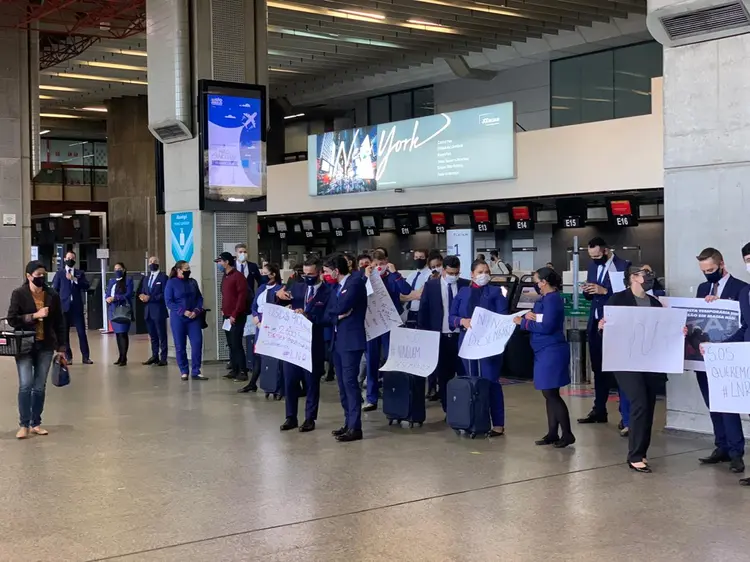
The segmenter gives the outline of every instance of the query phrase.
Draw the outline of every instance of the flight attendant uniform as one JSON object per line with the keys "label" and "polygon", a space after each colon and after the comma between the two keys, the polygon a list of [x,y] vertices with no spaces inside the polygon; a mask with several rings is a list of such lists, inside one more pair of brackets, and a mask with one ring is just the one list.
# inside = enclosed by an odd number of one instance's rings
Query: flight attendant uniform
{"label": "flight attendant uniform", "polygon": [[533,312],[538,316],[536,321],[522,319],[521,328],[531,332],[531,346],[534,353],[534,364],[533,379],[535,388],[540,391],[559,388],[569,385],[571,380],[569,368],[570,354],[570,349],[565,337],[564,328],[565,321],[563,300],[559,292],[555,291],[546,294],[536,301],[533,307]]}

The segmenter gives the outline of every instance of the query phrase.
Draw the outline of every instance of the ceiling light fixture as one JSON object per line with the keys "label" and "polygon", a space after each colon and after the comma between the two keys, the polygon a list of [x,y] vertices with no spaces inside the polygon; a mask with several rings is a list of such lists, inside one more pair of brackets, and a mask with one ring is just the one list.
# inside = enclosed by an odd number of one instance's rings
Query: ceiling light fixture
{"label": "ceiling light fixture", "polygon": [[39,132],[40,136],[43,135],[47,134],[51,131],[49,130],[43,130]]}
{"label": "ceiling light fixture", "polygon": [[67,119],[81,119],[82,117],[80,116],[67,114],[49,113],[40,113],[40,117],[52,118]]}
{"label": "ceiling light fixture", "polygon": [[63,217],[63,213],[55,212],[51,212],[53,213],[49,213],[49,216],[53,218]]}
{"label": "ceiling light fixture", "polygon": [[386,16],[382,14],[358,11],[346,9],[336,10],[336,11],[351,15],[359,16],[365,18],[379,20],[385,20]]}
{"label": "ceiling light fixture", "polygon": [[305,116],[305,113],[300,113],[296,114],[285,116],[284,117],[285,120],[293,119]]}
{"label": "ceiling light fixture", "polygon": [[[147,85],[147,81],[128,79],[85,74],[71,73],[46,72],[45,75],[61,78],[65,78],[97,81],[117,83],[139,85]],[[79,89],[74,91],[80,91]]]}
{"label": "ceiling light fixture", "polygon": [[457,8],[474,11],[481,11],[487,13],[498,15],[502,15],[527,19],[532,19],[527,16],[509,9],[499,9],[493,5],[480,2],[469,2],[463,3],[455,1],[439,0],[415,0],[418,2],[442,6]]}
{"label": "ceiling light fixture", "polygon": [[299,74],[303,74],[303,72],[295,70],[289,69],[277,68],[269,67],[269,71],[273,72],[286,73]]}
{"label": "ceiling light fixture", "polygon": [[268,25],[268,31],[273,33],[286,34],[294,36],[331,41],[336,41],[370,46],[399,49],[405,48],[400,45],[388,42],[362,38],[341,36],[337,34],[328,34],[314,33],[271,25]]}
{"label": "ceiling light fixture", "polygon": [[75,61],[75,63],[85,66],[103,68],[123,70],[143,72],[147,72],[147,67],[130,65],[124,64],[94,61]]}
{"label": "ceiling light fixture", "polygon": [[46,85],[39,85],[40,90],[60,91],[67,92],[83,92],[84,90],[77,88],[68,87],[64,86]]}
{"label": "ceiling light fixture", "polygon": [[94,112],[107,113],[107,110],[108,111],[106,107],[85,107],[81,108],[76,108],[77,110]]}
{"label": "ceiling light fixture", "polygon": [[410,20],[405,23],[399,25],[408,28],[450,34],[458,34],[459,32],[454,28],[420,20]]}
{"label": "ceiling light fixture", "polygon": [[53,96],[46,95],[42,94],[40,94],[39,97],[40,100],[51,100],[60,99]]}

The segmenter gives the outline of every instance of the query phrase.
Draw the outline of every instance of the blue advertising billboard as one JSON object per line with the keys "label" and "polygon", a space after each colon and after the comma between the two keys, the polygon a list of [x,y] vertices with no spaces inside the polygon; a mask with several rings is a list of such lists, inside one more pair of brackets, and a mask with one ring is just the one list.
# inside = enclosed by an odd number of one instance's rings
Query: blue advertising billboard
{"label": "blue advertising billboard", "polygon": [[508,179],[515,177],[515,119],[513,102],[458,111],[363,128],[325,133],[308,137],[308,160],[309,194],[313,196],[368,192]]}

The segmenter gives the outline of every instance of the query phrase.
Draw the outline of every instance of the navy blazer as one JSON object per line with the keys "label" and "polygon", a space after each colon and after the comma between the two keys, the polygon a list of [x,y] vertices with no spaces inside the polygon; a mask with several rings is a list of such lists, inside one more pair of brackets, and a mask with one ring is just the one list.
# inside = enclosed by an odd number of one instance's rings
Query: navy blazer
{"label": "navy blazer", "polygon": [[[739,300],[740,294],[744,288],[748,286],[748,284],[730,275],[729,276],[719,298],[725,300]],[[709,295],[713,284],[707,281],[705,281],[698,286],[696,294],[696,298],[704,298]]]}
{"label": "navy blazer", "polygon": [[[165,302],[169,310],[172,314],[171,322],[190,322],[196,320],[200,321],[200,314],[203,310],[203,298],[200,289],[196,280],[192,279],[185,279],[173,277],[168,280],[164,293]],[[199,315],[193,319],[188,318],[183,314],[187,311],[192,311]]]}
{"label": "navy blazer", "polygon": [[54,289],[59,295],[63,312],[83,312],[83,292],[87,291],[90,285],[83,271],[75,268],[73,274],[77,283],[67,280],[67,270],[64,268],[57,271],[53,279],[52,285]]}
{"label": "navy blazer", "polygon": [[[442,332],[444,310],[442,297],[441,278],[427,280],[423,288],[419,308],[417,315],[417,325],[418,329]],[[464,287],[469,286],[469,281],[459,277],[455,290],[454,301],[457,296],[459,291]]]}
{"label": "navy blazer", "polygon": [[252,301],[251,312],[253,317],[257,317],[259,321],[262,321],[262,313],[259,312],[258,305],[258,299],[263,292],[266,291],[265,303],[277,304],[276,294],[284,285],[277,283],[269,288],[266,284],[259,285],[258,291],[254,296]]}
{"label": "navy blazer", "polygon": [[399,314],[403,314],[404,306],[400,299],[400,295],[409,295],[412,291],[411,286],[407,283],[405,278],[399,272],[393,273],[391,272],[384,276],[382,279]]}
{"label": "navy blazer", "polygon": [[[337,284],[332,287],[326,312],[327,322],[336,327],[333,336],[335,349],[340,352],[364,351],[366,346],[365,320],[367,309],[367,296],[365,284],[362,279],[349,276],[342,287]],[[339,320],[338,316],[349,313],[346,317]]]}
{"label": "navy blazer", "polygon": [[[450,312],[449,321],[450,325],[455,328],[460,328],[463,334],[466,330],[459,325],[462,318],[471,318],[475,308],[477,306],[502,315],[508,314],[508,301],[503,295],[500,287],[489,285],[482,287],[477,287],[472,285],[461,288],[455,298],[454,298]],[[476,291],[480,291],[479,298],[473,304],[472,293]]]}
{"label": "navy blazer", "polygon": [[138,290],[138,295],[146,295],[150,297],[148,302],[144,303],[144,318],[159,321],[166,319],[168,315],[164,296],[168,280],[168,276],[163,272],[159,270],[152,286],[148,287],[149,280],[151,279],[151,274],[144,275]]}
{"label": "navy blazer", "polygon": [[738,330],[728,341],[733,342],[746,342],[750,341],[750,329],[748,329],[748,323],[750,323],[750,285],[747,285],[741,289],[738,300],[740,305],[741,317],[740,327]]}
{"label": "navy blazer", "polygon": [[330,284],[322,283],[318,287],[311,301],[308,303],[306,298],[308,287],[305,283],[299,282],[292,285],[289,291],[292,297],[292,301],[279,301],[278,304],[286,306],[290,305],[293,310],[304,309],[305,316],[313,323],[312,338],[312,352],[314,356],[317,354],[325,354],[325,340],[326,342],[325,332],[328,321],[328,317],[326,311],[329,299],[333,291]]}
{"label": "navy blazer", "polygon": [[557,290],[546,294],[534,303],[533,310],[537,317],[542,316],[542,321],[533,321],[523,318],[520,325],[522,329],[531,332],[530,342],[533,351],[537,352],[549,346],[566,343],[565,330],[564,302],[562,296]]}
{"label": "navy blazer", "polygon": [[[603,295],[593,295],[586,293],[582,293],[585,299],[591,301],[591,310],[588,322],[588,330],[598,331],[598,319],[603,318],[603,309],[613,292],[609,275],[606,273],[600,285],[607,289],[607,294]],[[624,272],[632,265],[630,261],[621,258],[615,254],[612,263],[617,272]],[[586,283],[600,284],[597,277],[598,265],[592,260],[588,267],[587,278]]]}

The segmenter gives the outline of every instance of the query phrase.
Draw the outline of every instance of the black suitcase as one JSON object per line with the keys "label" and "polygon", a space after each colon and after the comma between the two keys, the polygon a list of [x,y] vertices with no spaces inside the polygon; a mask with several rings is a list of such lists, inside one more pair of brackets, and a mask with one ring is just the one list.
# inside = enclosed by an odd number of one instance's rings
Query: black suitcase
{"label": "black suitcase", "polygon": [[489,396],[491,381],[480,377],[455,377],[448,382],[446,390],[447,394],[446,398],[447,404],[446,420],[448,425],[458,433],[462,431],[469,435],[472,439],[479,435],[487,435],[491,429],[490,402]]}
{"label": "black suitcase", "polygon": [[422,426],[426,418],[425,395],[425,378],[398,372],[392,372],[388,371],[383,374],[383,411],[389,421],[389,426],[395,421],[399,423],[403,421],[409,422],[409,427],[413,427],[415,423]]}
{"label": "black suitcase", "polygon": [[267,400],[272,394],[275,400],[281,400],[284,396],[284,391],[283,374],[281,366],[281,361],[275,358],[267,356],[261,356],[260,363],[260,368],[259,387],[265,394]]}

